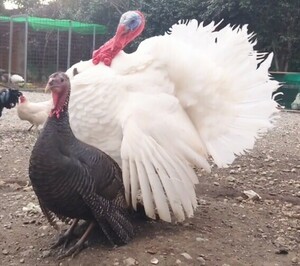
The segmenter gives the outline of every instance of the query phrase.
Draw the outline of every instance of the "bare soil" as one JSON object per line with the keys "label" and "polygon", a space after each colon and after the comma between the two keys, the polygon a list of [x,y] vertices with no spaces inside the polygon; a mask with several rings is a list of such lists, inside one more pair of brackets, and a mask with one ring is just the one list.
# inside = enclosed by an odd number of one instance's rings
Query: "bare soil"
{"label": "bare soil", "polygon": [[[28,184],[28,162],[32,148],[37,137],[38,132],[28,132],[29,123],[18,119],[16,109],[5,110],[0,120],[0,265],[141,265],[182,265],[245,266],[249,265],[262,266],[279,266],[300,265],[300,113],[282,112],[276,126],[264,137],[258,140],[253,151],[238,158],[229,168],[223,169],[213,168],[211,175],[200,171],[197,192],[199,199],[199,205],[194,218],[186,220],[184,224],[168,224],[158,221],[150,221],[138,220],[134,222],[136,226],[136,236],[127,246],[113,247],[105,241],[99,233],[95,233],[97,241],[91,241],[88,247],[75,257],[57,260],[58,250],[49,253],[50,246],[56,239],[58,232],[49,225],[41,213],[34,207],[39,205],[32,189]],[[38,93],[26,93],[32,101],[40,101],[48,99],[49,95]],[[242,192],[246,190],[254,190],[262,199],[249,199]]]}

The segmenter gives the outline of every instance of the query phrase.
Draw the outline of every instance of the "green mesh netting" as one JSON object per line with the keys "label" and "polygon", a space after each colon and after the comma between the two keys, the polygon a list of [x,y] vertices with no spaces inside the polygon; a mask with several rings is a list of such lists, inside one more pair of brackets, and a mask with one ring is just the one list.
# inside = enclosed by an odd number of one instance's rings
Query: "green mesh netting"
{"label": "green mesh netting", "polygon": [[72,32],[83,34],[93,34],[94,32],[97,34],[106,34],[106,26],[97,24],[92,24],[84,23],[68,20],[63,20],[44,18],[23,16],[21,17],[10,17],[0,16],[0,22],[8,22],[12,21],[18,23],[24,23],[27,21],[30,28],[34,30],[46,31],[53,30],[67,31],[71,28]]}
{"label": "green mesh netting", "polygon": [[288,83],[298,84],[300,87],[300,73],[296,72],[270,72],[277,81]]}
{"label": "green mesh netting", "polygon": [[292,104],[300,91],[300,73],[294,72],[270,72],[271,74],[274,78],[275,79],[280,82],[282,86],[275,93],[280,92],[284,94],[280,95],[279,95],[275,97],[276,101],[277,101],[283,106],[288,109],[294,109],[293,105]]}

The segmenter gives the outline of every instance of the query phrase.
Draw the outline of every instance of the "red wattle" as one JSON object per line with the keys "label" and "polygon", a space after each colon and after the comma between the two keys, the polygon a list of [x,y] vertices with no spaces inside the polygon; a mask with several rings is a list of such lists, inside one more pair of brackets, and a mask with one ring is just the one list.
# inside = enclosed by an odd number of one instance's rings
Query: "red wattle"
{"label": "red wattle", "polygon": [[104,62],[105,65],[110,66],[112,60],[115,56],[120,50],[114,51],[112,51],[114,42],[114,38],[113,38],[107,42],[103,45],[97,50],[94,51],[92,57],[92,63],[96,65],[101,62]]}

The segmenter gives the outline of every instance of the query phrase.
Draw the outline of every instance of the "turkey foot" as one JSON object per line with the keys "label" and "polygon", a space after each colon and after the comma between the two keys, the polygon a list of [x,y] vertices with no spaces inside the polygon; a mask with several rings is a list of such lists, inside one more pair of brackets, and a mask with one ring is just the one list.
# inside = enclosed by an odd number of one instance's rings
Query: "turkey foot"
{"label": "turkey foot", "polygon": [[95,222],[91,222],[86,230],[82,236],[77,242],[74,246],[73,246],[67,251],[63,254],[58,257],[58,261],[59,260],[72,255],[72,257],[74,257],[78,254],[79,254],[82,249],[83,249],[85,245],[85,241],[86,241],[89,235],[92,231],[96,224]]}
{"label": "turkey foot", "polygon": [[63,244],[65,249],[69,243],[71,239],[75,228],[79,221],[79,219],[74,219],[72,222],[71,226],[69,228],[66,232],[59,236],[59,238],[57,242],[51,246],[51,249],[53,249]]}

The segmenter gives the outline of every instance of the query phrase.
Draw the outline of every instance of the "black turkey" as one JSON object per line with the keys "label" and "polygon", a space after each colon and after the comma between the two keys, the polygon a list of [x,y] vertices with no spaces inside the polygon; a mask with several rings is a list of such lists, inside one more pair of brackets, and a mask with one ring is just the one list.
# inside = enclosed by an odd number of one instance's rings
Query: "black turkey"
{"label": "black turkey", "polygon": [[133,238],[133,227],[129,219],[128,210],[125,198],[121,170],[116,162],[103,152],[76,139],[69,125],[68,104],[71,90],[69,79],[63,72],[56,72],[49,77],[47,88],[51,90],[54,107],[51,111],[45,126],[38,138],[30,157],[29,176],[43,212],[52,226],[54,215],[63,220],[70,218],[74,219],[71,226],[59,239],[55,247],[68,241],[80,219],[88,221],[89,225],[85,232],[75,245],[70,248],[63,256],[79,253],[92,229],[98,224],[108,239],[113,243],[127,243]]}

